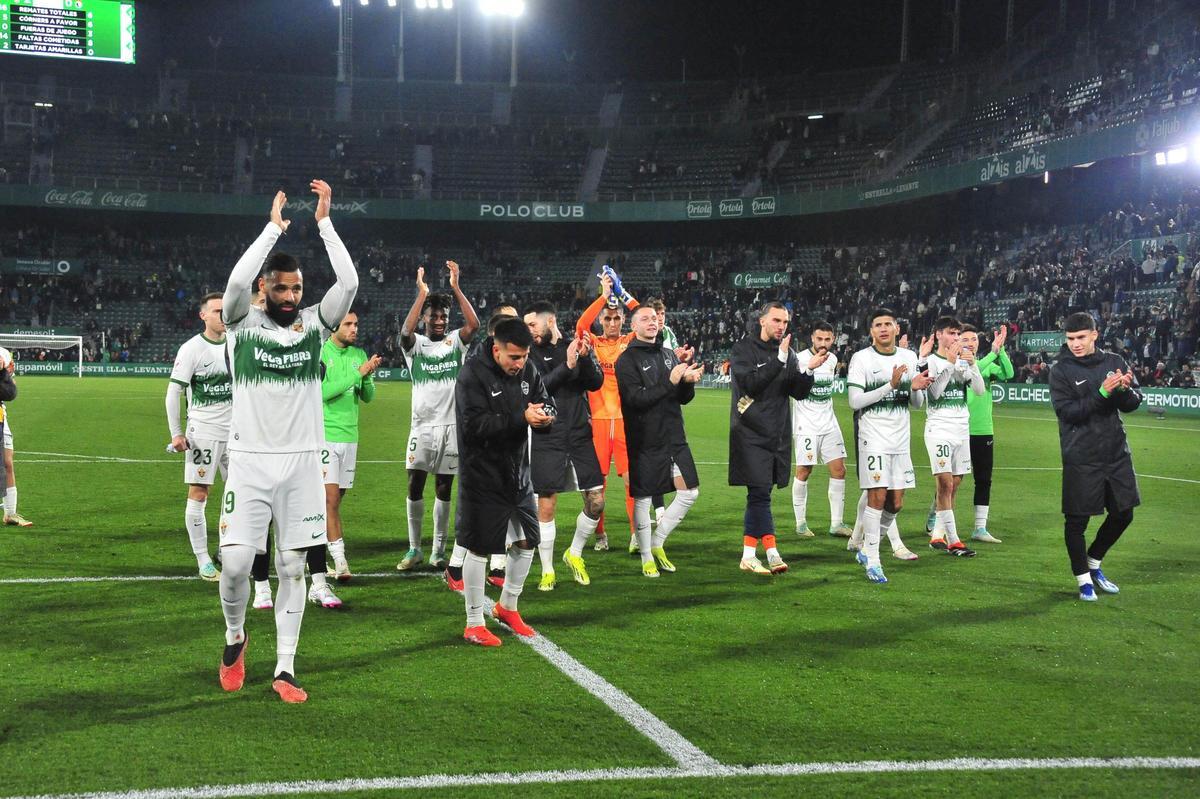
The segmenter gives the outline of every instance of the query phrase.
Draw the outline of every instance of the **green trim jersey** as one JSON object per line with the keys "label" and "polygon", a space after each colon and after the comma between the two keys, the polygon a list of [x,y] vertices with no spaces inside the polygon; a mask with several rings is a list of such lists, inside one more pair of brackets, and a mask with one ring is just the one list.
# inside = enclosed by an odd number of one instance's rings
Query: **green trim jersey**
{"label": "green trim jersey", "polygon": [[872,346],[855,353],[851,358],[848,370],[847,384],[868,392],[890,383],[894,368],[901,365],[908,367],[898,387],[887,392],[881,400],[857,412],[859,449],[861,453],[910,455],[911,445],[910,416],[910,383],[917,370],[917,355],[910,350],[898,347],[891,355],[881,353]]}
{"label": "green trim jersey", "polygon": [[234,452],[279,453],[317,452],[324,442],[320,364],[321,347],[331,330],[320,317],[319,305],[303,308],[291,326],[280,327],[262,309],[252,306],[241,320],[227,324],[227,344],[230,360],[233,395],[229,449]]}
{"label": "green trim jersey", "polygon": [[455,388],[457,377],[462,366],[466,350],[461,337],[461,330],[455,330],[436,342],[418,333],[413,333],[414,345],[402,350],[409,365],[412,385],[411,425],[415,427],[455,425]]}
{"label": "green trim jersey", "polygon": [[357,443],[359,438],[359,402],[371,402],[375,394],[375,385],[372,375],[363,376],[359,370],[368,359],[365,351],[355,346],[339,347],[331,337],[321,348],[321,362],[325,366],[322,387],[324,422],[324,440],[329,443]]}
{"label": "green trim jersey", "polygon": [[[830,353],[826,361],[813,372],[814,383],[807,397],[802,400],[792,400],[792,416],[793,436],[804,434],[818,436],[840,431],[833,409],[834,384],[838,362],[836,355]],[[810,348],[798,354],[800,365],[807,365],[815,354]]]}
{"label": "green trim jersey", "polygon": [[232,409],[232,385],[226,359],[225,341],[217,342],[198,334],[185,342],[178,350],[169,380],[186,390],[188,408],[187,413],[186,436],[206,441],[226,441],[229,437]]}
{"label": "green trim jersey", "polygon": [[1002,349],[997,353],[990,352],[977,361],[987,391],[982,395],[967,394],[967,403],[970,414],[969,435],[983,435],[990,436],[994,434],[992,411],[993,402],[990,390],[991,385],[995,382],[1003,382],[1013,378],[1015,371],[1006,351]]}
{"label": "green trim jersey", "polygon": [[972,366],[960,358],[953,364],[935,352],[928,356],[928,377],[936,382],[942,373],[950,371],[949,381],[936,397],[932,386],[928,394],[925,439],[939,441],[966,441],[969,437],[969,411],[966,398],[971,394]]}

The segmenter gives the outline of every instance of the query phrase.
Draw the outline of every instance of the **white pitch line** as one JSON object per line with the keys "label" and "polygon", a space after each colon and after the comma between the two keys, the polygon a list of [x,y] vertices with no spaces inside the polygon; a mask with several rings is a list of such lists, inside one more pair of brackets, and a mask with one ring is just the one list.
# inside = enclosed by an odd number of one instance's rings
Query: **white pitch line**
{"label": "white pitch line", "polygon": [[1200,768],[1200,758],[1170,757],[1126,757],[1122,758],[1022,758],[1000,759],[970,758],[921,761],[866,761],[766,764],[750,766],[662,767],[615,768],[580,770],[509,772],[450,775],[445,774],[409,777],[360,778],[282,782],[268,782],[161,789],[20,796],[9,799],[222,799],[245,796],[274,796],[499,786],[561,784],[592,782],[730,778],[769,776],[807,776],[859,774],[1060,770],[1188,770]]}
{"label": "white pitch line", "polygon": [[[1038,471],[1061,472],[1061,467],[1038,467],[1016,466],[993,466],[994,470],[1029,471]],[[1153,479],[1194,484],[1200,484],[1200,480],[1147,474],[1136,473],[1137,477],[1145,479]],[[727,461],[697,461],[696,465],[717,466],[729,465]],[[922,468],[928,468],[928,464],[915,463],[914,466]],[[856,465],[854,462],[847,460],[845,465],[850,466]]]}
{"label": "white pitch line", "polygon": [[[39,584],[102,583],[107,582],[153,582],[176,581],[200,581],[199,577],[195,575],[118,575],[114,576],[88,576],[32,578],[0,578],[0,585]],[[358,573],[353,577],[390,578],[405,578],[442,577],[440,572],[397,572],[367,573]]]}
{"label": "white pitch line", "polygon": [[[652,742],[684,769],[710,769],[719,767],[717,761],[624,692],[584,665],[564,650],[539,633],[531,639],[514,635],[519,641],[528,645],[558,670],[589,693],[601,701],[637,731]],[[492,614],[495,602],[485,597],[488,612]]]}

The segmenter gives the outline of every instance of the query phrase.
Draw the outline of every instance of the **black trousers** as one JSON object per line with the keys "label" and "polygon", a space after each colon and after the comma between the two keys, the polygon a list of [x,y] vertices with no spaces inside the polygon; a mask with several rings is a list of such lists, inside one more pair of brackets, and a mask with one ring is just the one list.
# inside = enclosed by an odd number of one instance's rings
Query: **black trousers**
{"label": "black trousers", "polygon": [[994,463],[994,441],[992,435],[970,435],[969,440],[972,473],[974,484],[974,505],[990,506],[990,496]]}
{"label": "black trousers", "polygon": [[744,516],[744,535],[756,538],[760,538],[765,535],[774,535],[775,531],[771,508],[771,494],[772,486],[747,486],[747,501]]}
{"label": "black trousers", "polygon": [[1101,560],[1129,526],[1133,518],[1133,509],[1110,511],[1103,521],[1091,546],[1087,547],[1085,535],[1090,518],[1086,515],[1069,514],[1065,516],[1064,535],[1073,574],[1077,576],[1089,573],[1088,558]]}

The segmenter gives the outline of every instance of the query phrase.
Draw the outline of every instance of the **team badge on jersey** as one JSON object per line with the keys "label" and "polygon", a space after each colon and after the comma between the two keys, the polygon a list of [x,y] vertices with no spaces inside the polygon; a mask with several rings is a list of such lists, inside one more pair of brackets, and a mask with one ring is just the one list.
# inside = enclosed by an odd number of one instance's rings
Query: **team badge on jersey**
{"label": "team badge on jersey", "polygon": [[220,536],[223,537],[227,534],[228,527],[228,523],[222,519],[219,526],[220,530]]}
{"label": "team badge on jersey", "polygon": [[198,476],[201,478],[205,477],[207,471],[203,468],[199,468],[197,471]]}
{"label": "team badge on jersey", "polygon": [[878,482],[880,481],[882,476],[881,473],[874,473],[872,476],[873,481]]}
{"label": "team badge on jersey", "polygon": [[298,333],[303,331],[304,327],[303,322],[298,322],[292,325],[292,330]]}

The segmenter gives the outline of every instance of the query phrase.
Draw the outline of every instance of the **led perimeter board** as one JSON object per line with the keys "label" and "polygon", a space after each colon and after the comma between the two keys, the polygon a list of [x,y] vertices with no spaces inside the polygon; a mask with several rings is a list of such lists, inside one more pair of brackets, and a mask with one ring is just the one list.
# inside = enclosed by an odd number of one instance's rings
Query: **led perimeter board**
{"label": "led perimeter board", "polygon": [[136,55],[135,34],[135,10],[133,2],[116,0],[0,0],[0,55],[13,54],[116,62],[134,64]]}

